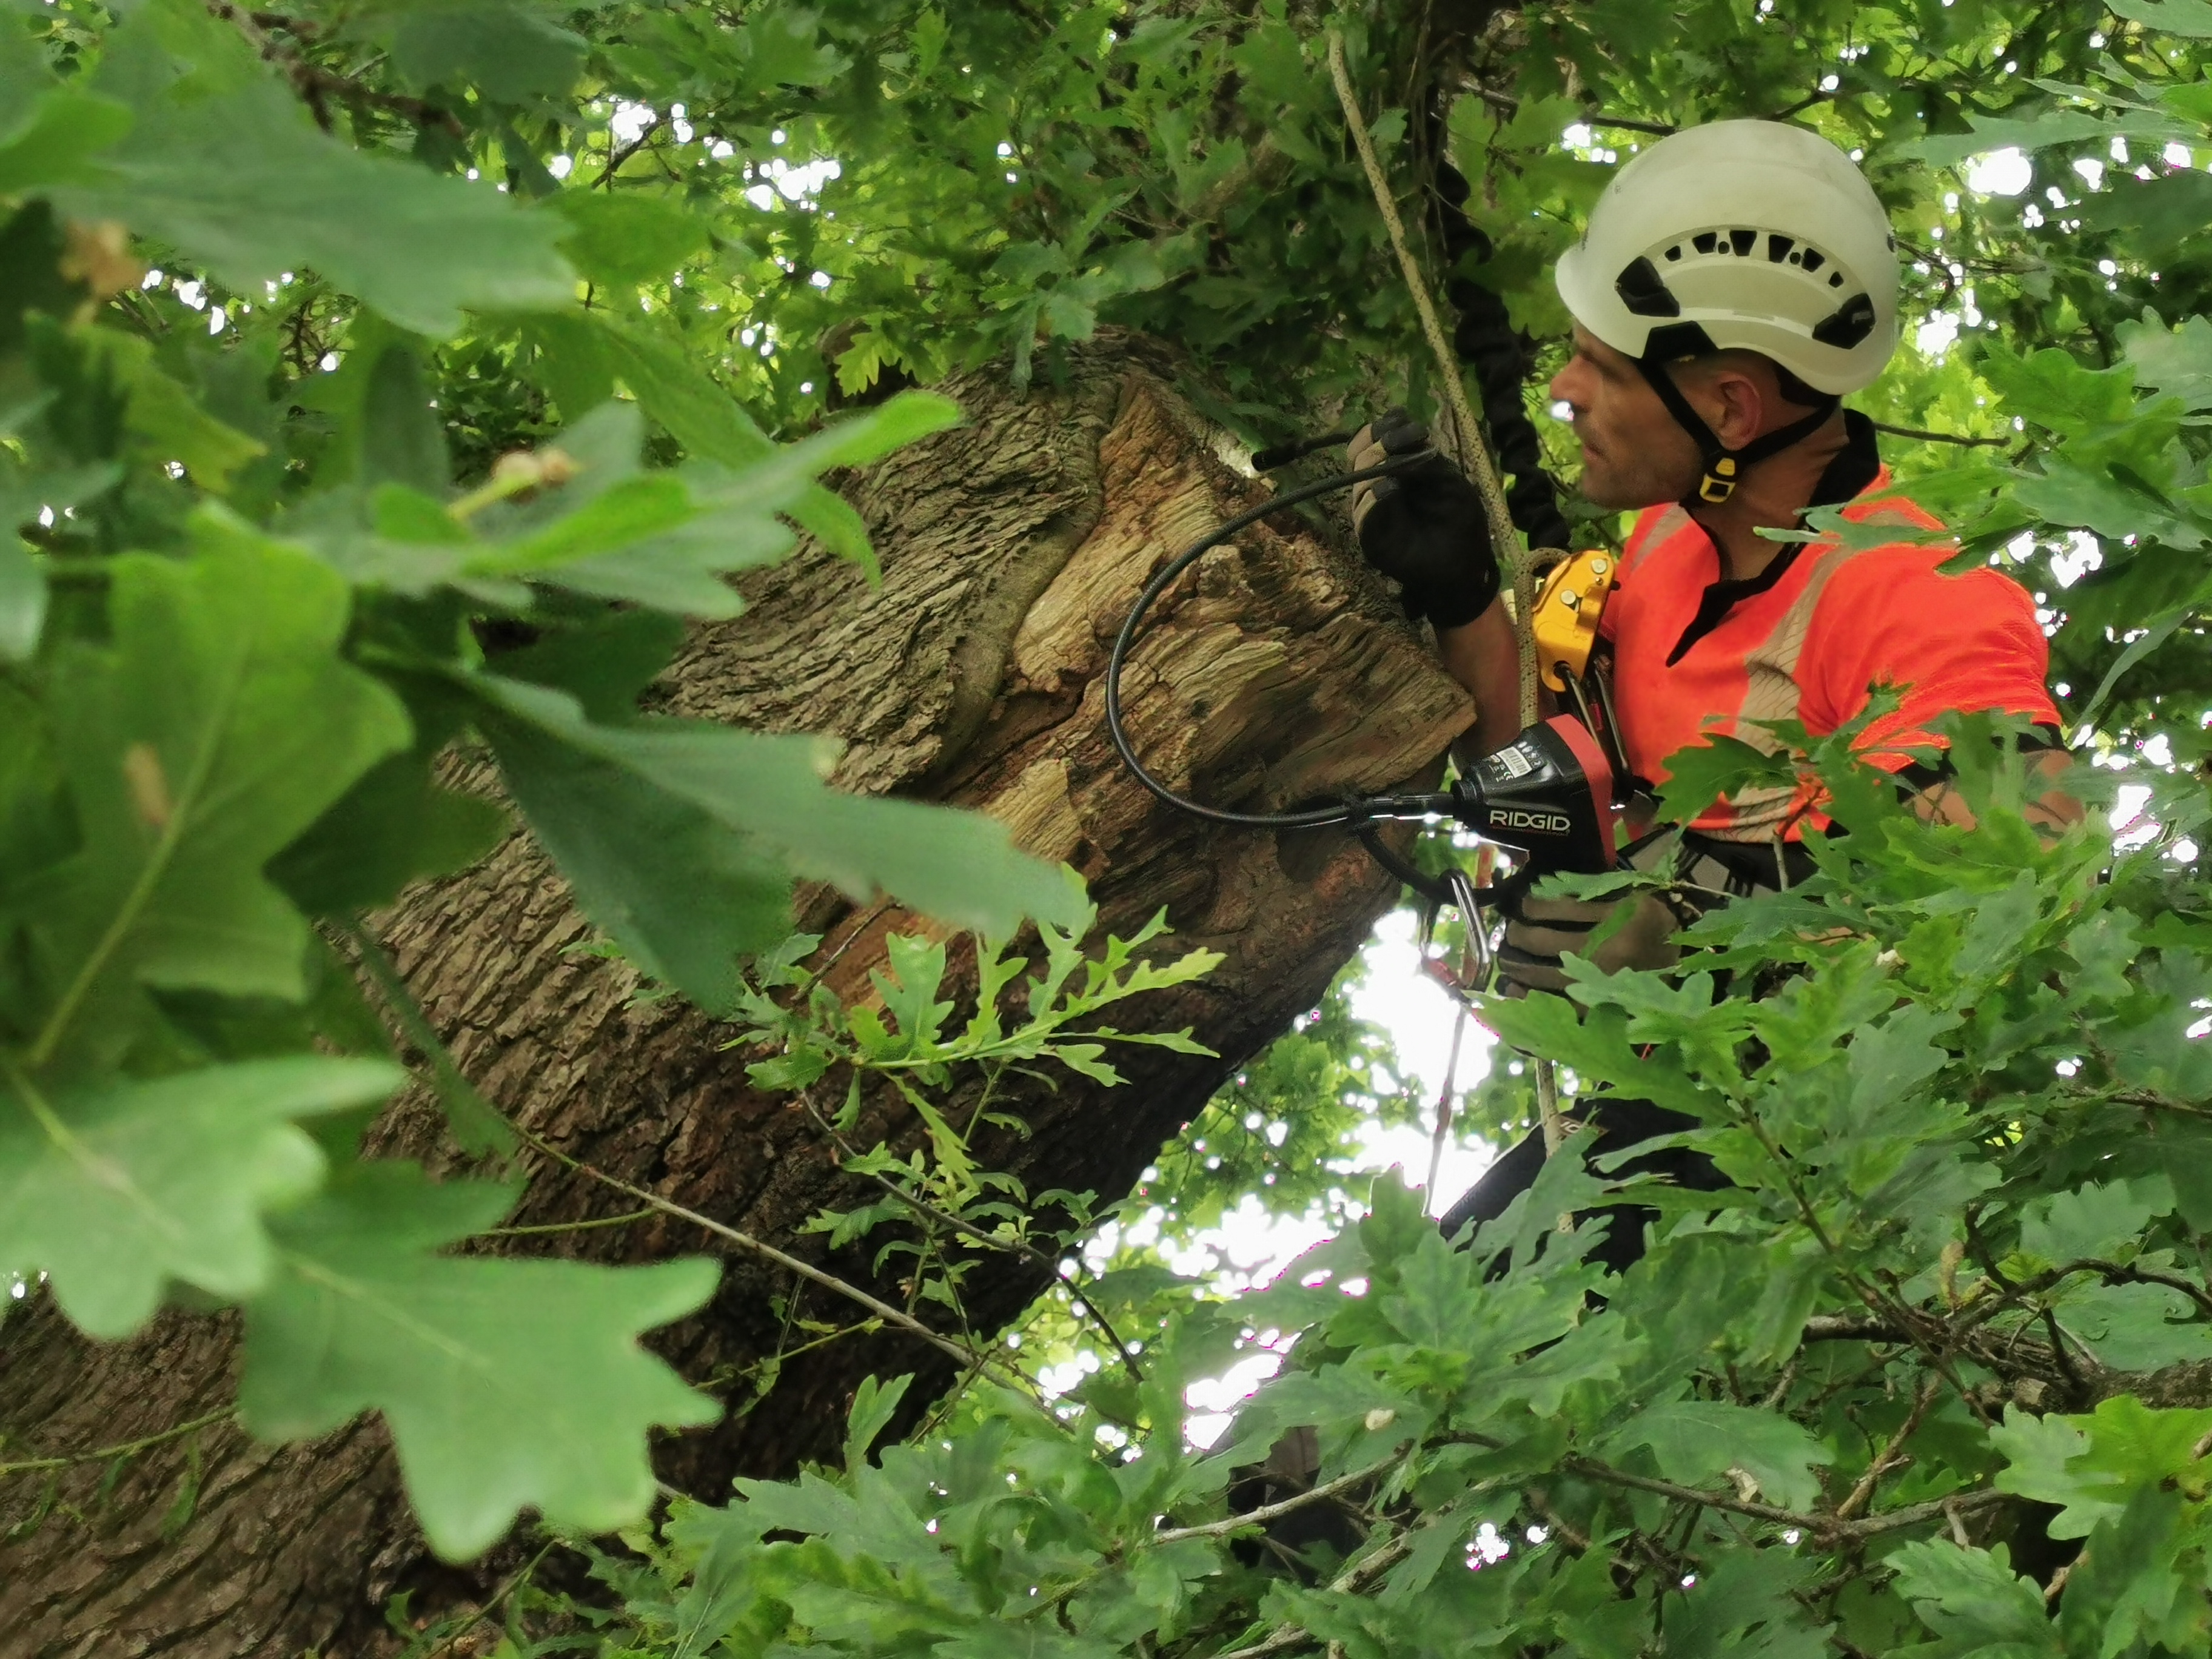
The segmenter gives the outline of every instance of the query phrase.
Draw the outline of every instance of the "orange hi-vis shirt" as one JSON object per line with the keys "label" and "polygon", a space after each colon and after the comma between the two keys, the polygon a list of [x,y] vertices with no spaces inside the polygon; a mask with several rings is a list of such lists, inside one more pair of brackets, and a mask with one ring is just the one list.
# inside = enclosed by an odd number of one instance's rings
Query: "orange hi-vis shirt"
{"label": "orange hi-vis shirt", "polygon": [[[1751,721],[1796,719],[1814,736],[1826,735],[1863,712],[1877,683],[1902,690],[1902,708],[1869,727],[1859,745],[1875,763],[1897,770],[1911,758],[1887,745],[1932,744],[1922,724],[1944,710],[2012,713],[2056,726],[2060,718],[2047,690],[2048,647],[2030,596],[2008,577],[1987,567],[1950,576],[1938,573],[1956,546],[1899,543],[1850,552],[1834,541],[1791,544],[1756,578],[1723,580],[1718,548],[1680,505],[1647,509],[1638,520],[1622,556],[1620,582],[1604,610],[1599,634],[1613,646],[1614,691],[1623,748],[1633,771],[1655,783],[1667,780],[1667,757],[1717,732],[1772,752],[1779,742]],[[1808,787],[1749,789],[1707,810],[1689,828],[1727,841],[1767,842],[1826,827]],[[1903,500],[1866,501],[1890,486],[1890,473],[1872,453],[1871,429],[1854,417],[1852,438],[1872,480],[1844,498],[1844,517],[1856,523],[1892,516],[1925,530],[1941,528],[1934,516]]]}

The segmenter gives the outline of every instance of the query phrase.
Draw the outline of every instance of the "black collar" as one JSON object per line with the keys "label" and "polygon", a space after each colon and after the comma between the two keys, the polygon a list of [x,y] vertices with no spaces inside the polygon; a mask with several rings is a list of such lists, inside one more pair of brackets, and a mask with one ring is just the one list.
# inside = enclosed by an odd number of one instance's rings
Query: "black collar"
{"label": "black collar", "polygon": [[[1696,642],[1720,625],[1739,603],[1770,590],[1790,570],[1808,544],[1791,541],[1758,574],[1741,580],[1717,579],[1705,590],[1698,610],[1665,662],[1667,666],[1674,666]],[[1873,422],[1861,412],[1844,410],[1847,441],[1820,478],[1807,508],[1839,505],[1854,498],[1874,483],[1881,465]]]}

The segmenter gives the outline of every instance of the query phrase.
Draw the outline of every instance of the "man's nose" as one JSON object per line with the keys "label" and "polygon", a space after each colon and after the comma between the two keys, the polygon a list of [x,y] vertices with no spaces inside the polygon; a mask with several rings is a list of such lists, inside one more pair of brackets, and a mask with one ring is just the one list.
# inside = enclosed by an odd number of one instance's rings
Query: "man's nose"
{"label": "man's nose", "polygon": [[1553,377],[1547,386],[1548,397],[1553,403],[1565,402],[1570,405],[1573,416],[1579,416],[1584,410],[1585,400],[1577,395],[1576,364],[1571,361]]}

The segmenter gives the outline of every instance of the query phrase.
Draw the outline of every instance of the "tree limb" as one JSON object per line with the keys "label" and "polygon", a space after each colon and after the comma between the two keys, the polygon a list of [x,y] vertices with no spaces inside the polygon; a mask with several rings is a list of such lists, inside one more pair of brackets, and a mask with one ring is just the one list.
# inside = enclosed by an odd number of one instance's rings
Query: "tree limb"
{"label": "tree limb", "polygon": [[423,99],[373,88],[355,78],[308,62],[297,51],[274,40],[267,31],[271,27],[304,36],[310,27],[276,14],[253,11],[230,0],[203,0],[210,15],[236,27],[263,60],[283,73],[326,133],[331,125],[325,99],[330,94],[399,114],[420,125],[441,127],[458,138],[466,136],[464,128],[453,112]]}
{"label": "tree limb", "polygon": [[1954,1510],[1962,1513],[1986,1507],[2004,1500],[2007,1494],[1987,1489],[1948,1497],[1858,1519],[1848,1519],[1834,1514],[1800,1513],[1763,1504],[1716,1494],[1671,1482],[1620,1471],[1591,1459],[1571,1455],[1561,1466],[1573,1474],[1603,1483],[1623,1486],[1797,1528],[1830,1540],[1862,1538],[1943,1518]]}
{"label": "tree limb", "polygon": [[[1404,1532],[1350,1566],[1327,1587],[1331,1594],[1342,1594],[1363,1589],[1411,1552],[1413,1531]],[[1264,1659],[1317,1639],[1298,1625],[1285,1625],[1258,1643],[1218,1656],[1215,1659]]]}
{"label": "tree limb", "polygon": [[729,1225],[602,1170],[560,1150],[518,1124],[514,1128],[525,1143],[568,1168],[599,1182],[673,1218],[684,1219],[722,1239],[860,1305],[887,1323],[918,1337],[963,1364],[994,1371],[1001,1379],[1012,1381],[1025,1392],[1030,1391],[1030,1379],[1006,1369],[980,1351],[943,1334],[916,1318],[840,1278]]}
{"label": "tree limb", "polygon": [[1193,1539],[1223,1536],[1252,1526],[1263,1525],[1280,1516],[1332,1498],[1378,1476],[1401,1461],[1403,1454],[1395,1454],[1375,1464],[1279,1501],[1212,1522],[1191,1527],[1158,1531],[1144,1541],[1149,1544],[1166,1544]]}

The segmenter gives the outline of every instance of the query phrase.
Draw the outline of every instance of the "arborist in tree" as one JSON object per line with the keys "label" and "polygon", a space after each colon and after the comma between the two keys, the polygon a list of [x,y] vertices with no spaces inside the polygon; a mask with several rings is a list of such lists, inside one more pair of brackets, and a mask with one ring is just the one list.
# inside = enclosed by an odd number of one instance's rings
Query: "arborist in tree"
{"label": "arborist in tree", "polygon": [[[1609,672],[1620,753],[1638,780],[1664,781],[1668,756],[1716,731],[1771,750],[1778,741],[1753,722],[1790,719],[1823,736],[1861,714],[1877,684],[1900,688],[1903,705],[1865,732],[1862,749],[1875,764],[1905,772],[1905,746],[1934,743],[1923,723],[1944,710],[2008,712],[2035,722],[2046,775],[2065,768],[2057,710],[2046,690],[2048,647],[2029,595],[1995,568],[1940,574],[1956,547],[1916,538],[1870,547],[1771,538],[1761,530],[1802,530],[1809,509],[1837,506],[1849,522],[1893,517],[1923,533],[1938,520],[1894,495],[1869,419],[1839,403],[1880,376],[1899,339],[1896,242],[1876,194],[1846,155],[1813,132],[1778,123],[1737,119],[1681,131],[1621,167],[1554,277],[1574,324],[1572,357],[1550,384],[1582,444],[1582,491],[1599,507],[1638,509],[1596,628],[1600,672]],[[1358,487],[1352,511],[1363,552],[1435,626],[1442,661],[1478,702],[1473,749],[1488,754],[1517,738],[1519,649],[1479,497],[1455,467],[1442,459]],[[1802,842],[1829,824],[1808,788],[1776,787],[1724,797],[1686,826],[1633,824],[1625,858],[1697,888],[1738,895],[1791,884],[1812,868]],[[1561,989],[1560,956],[1583,943],[1612,904],[1528,898],[1510,912],[1499,971],[1516,991]],[[1677,958],[1671,935],[1690,918],[1645,892],[1627,922],[1589,954],[1600,967],[1666,968]],[[1501,1158],[1446,1219],[1447,1229],[1497,1214],[1534,1178],[1544,1149],[1534,1134]],[[1607,1100],[1598,1126],[1605,1150],[1689,1127],[1688,1121],[1647,1103]],[[1423,447],[1426,431],[1395,410],[1354,437],[1355,470]],[[1693,1187],[1723,1184],[1701,1157],[1661,1153],[1653,1165]],[[2034,810],[2053,832],[2080,815],[2077,805],[2054,791]],[[1964,808],[1930,777],[1917,778],[1936,811],[1963,820]],[[1609,1255],[1632,1260],[1641,1237],[1622,1237]]]}

